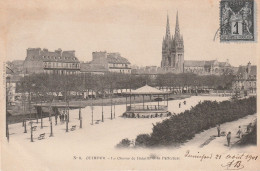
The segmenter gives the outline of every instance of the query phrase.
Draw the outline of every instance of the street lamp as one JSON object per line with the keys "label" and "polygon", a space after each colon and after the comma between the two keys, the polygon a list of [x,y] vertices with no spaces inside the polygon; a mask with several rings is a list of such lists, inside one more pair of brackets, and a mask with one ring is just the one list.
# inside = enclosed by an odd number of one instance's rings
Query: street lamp
{"label": "street lamp", "polygon": [[27,133],[26,123],[26,119],[24,119],[24,133]]}
{"label": "street lamp", "polygon": [[115,118],[115,109],[116,101],[114,101],[114,120]]}
{"label": "street lamp", "polygon": [[53,131],[52,122],[52,118],[50,121],[50,129],[51,133],[50,131],[50,137],[53,137]]}
{"label": "street lamp", "polygon": [[110,92],[111,104],[111,121],[113,119],[112,114],[112,104],[113,106],[112,101],[112,88],[110,88]]}
{"label": "street lamp", "polygon": [[104,93],[103,95],[104,91],[103,90],[102,95],[102,122],[104,122],[104,118],[103,109],[103,99]]}
{"label": "street lamp", "polygon": [[94,111],[93,102],[93,90],[90,91],[92,91],[91,98],[91,118],[92,122],[91,125],[95,124],[93,122],[93,109]]}
{"label": "street lamp", "polygon": [[9,101],[8,93],[9,93],[7,85],[8,82],[9,86],[10,87],[11,87],[10,84],[10,78],[8,75],[6,78],[6,135],[8,143],[9,141],[9,134],[8,119],[8,113],[7,108]]}
{"label": "street lamp", "polygon": [[43,119],[42,116],[43,118],[42,113],[43,113],[42,108],[42,98],[44,97],[41,97],[41,109],[40,107],[41,111],[41,130],[43,127]]}
{"label": "street lamp", "polygon": [[31,142],[33,142],[33,126],[32,128],[33,121],[30,121],[31,127]]}
{"label": "street lamp", "polygon": [[82,116],[80,116],[80,128],[82,128]]}
{"label": "street lamp", "polygon": [[30,118],[30,122],[32,118],[31,117],[31,86],[33,87],[35,87],[35,84],[31,84],[30,88],[29,86],[29,106]]}

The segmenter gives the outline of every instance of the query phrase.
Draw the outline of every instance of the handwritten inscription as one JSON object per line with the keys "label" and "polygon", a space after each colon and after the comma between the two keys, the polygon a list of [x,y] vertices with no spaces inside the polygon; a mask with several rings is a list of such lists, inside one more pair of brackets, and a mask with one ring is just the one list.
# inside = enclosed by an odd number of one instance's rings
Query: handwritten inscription
{"label": "handwritten inscription", "polygon": [[190,158],[197,159],[202,162],[208,160],[221,160],[221,162],[225,162],[221,164],[221,168],[222,167],[227,170],[239,170],[245,168],[245,167],[249,162],[256,161],[258,158],[258,156],[256,155],[242,153],[233,155],[234,154],[224,154],[226,155],[218,154],[212,154],[214,153],[206,154],[201,154],[200,152],[192,153],[191,153],[189,149],[185,154],[184,157],[186,158]]}

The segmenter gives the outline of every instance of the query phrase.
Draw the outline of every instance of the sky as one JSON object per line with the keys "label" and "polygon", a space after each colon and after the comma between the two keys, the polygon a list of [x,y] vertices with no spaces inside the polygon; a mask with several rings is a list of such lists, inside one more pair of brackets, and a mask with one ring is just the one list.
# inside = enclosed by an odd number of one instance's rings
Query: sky
{"label": "sky", "polygon": [[223,43],[218,40],[213,41],[215,34],[219,27],[219,1],[213,0],[184,0],[180,1],[170,0],[135,0],[129,1],[123,0],[119,1],[111,0],[66,1],[66,0],[41,1],[35,0],[15,1],[7,0],[4,5],[4,23],[1,27],[4,31],[3,39],[4,37],[6,60],[10,61],[15,60],[24,60],[26,56],[26,48],[46,48],[52,51],[59,48],[63,50],[75,50],[77,58],[81,61],[90,61],[92,58],[92,52],[96,51],[119,52],[122,56],[127,58],[133,65],[143,66],[152,65],[160,66],[161,59],[162,41],[165,34],[167,13],[169,14],[171,33],[172,35],[174,32],[177,10],[179,15],[179,19],[180,31],[183,36],[185,49],[184,56],[184,60],[214,60],[225,61],[228,59],[233,66],[245,65],[250,61],[252,64],[256,64],[257,50],[258,43],[253,42],[241,43]]}

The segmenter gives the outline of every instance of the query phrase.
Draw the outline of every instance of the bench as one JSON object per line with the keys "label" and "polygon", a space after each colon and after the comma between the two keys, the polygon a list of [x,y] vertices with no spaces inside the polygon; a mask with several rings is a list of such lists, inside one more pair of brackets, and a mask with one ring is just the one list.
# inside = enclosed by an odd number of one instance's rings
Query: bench
{"label": "bench", "polygon": [[36,131],[37,126],[33,126],[32,129],[34,131]]}
{"label": "bench", "polygon": [[73,131],[76,129],[76,125],[73,125],[70,130]]}
{"label": "bench", "polygon": [[45,138],[45,133],[43,133],[39,135],[38,140],[41,140]]}

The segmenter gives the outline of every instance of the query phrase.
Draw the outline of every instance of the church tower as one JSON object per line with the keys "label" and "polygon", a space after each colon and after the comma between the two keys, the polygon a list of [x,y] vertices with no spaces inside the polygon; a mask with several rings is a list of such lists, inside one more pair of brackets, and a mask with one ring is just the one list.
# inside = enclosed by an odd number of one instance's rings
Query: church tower
{"label": "church tower", "polygon": [[180,33],[179,23],[178,18],[178,13],[177,11],[176,19],[175,34],[173,40],[173,46],[172,52],[173,56],[175,59],[175,64],[173,66],[177,71],[178,72],[183,72],[184,70],[184,48],[183,37]]}
{"label": "church tower", "polygon": [[162,58],[161,67],[165,67],[169,66],[170,62],[171,63],[170,59],[171,61],[171,45],[172,41],[170,31],[170,27],[168,13],[167,15],[166,32],[166,34],[164,38],[163,36],[162,49]]}
{"label": "church tower", "polygon": [[184,46],[183,37],[180,33],[179,23],[178,18],[178,13],[177,11],[176,19],[175,32],[174,36],[171,37],[170,31],[169,18],[167,14],[166,34],[164,38],[163,37],[162,48],[162,58],[161,67],[167,69],[165,70],[171,69],[174,71],[179,73],[184,71]]}

